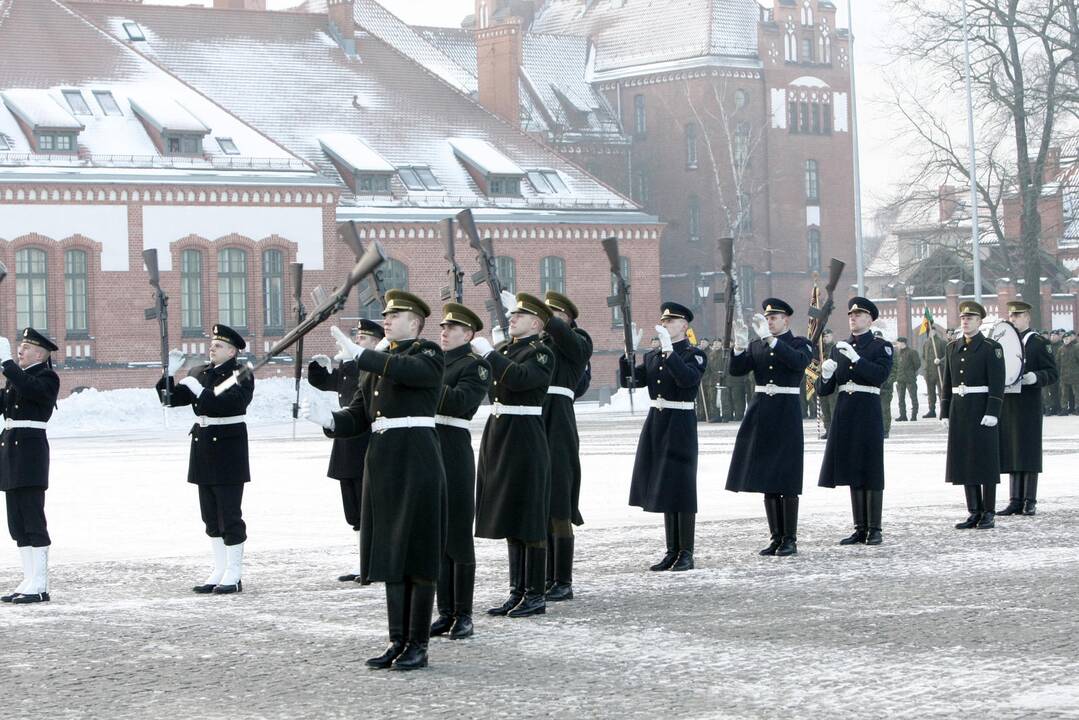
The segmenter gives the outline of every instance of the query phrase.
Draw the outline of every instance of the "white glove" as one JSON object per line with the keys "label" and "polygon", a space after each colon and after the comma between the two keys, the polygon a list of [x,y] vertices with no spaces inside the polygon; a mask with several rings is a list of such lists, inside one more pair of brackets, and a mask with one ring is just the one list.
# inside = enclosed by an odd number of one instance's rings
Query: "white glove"
{"label": "white glove", "polygon": [[857,362],[860,358],[859,354],[847,341],[838,341],[835,346],[838,351],[843,355],[853,364]]}
{"label": "white glove", "polygon": [[305,399],[300,402],[299,411],[299,416],[328,430],[333,430],[335,424],[332,412],[326,407],[319,405],[312,406],[310,400]]}
{"label": "white glove", "polygon": [[655,328],[657,335],[661,345],[661,350],[666,353],[673,352],[673,345],[669,331],[663,325],[656,325]]}
{"label": "white glove", "polygon": [[1037,383],[1037,377],[1036,373],[1032,372],[1028,372],[1023,375],[1022,380],[1022,385],[1033,385]]}
{"label": "white glove", "polygon": [[507,315],[516,308],[517,303],[515,295],[503,289],[500,294],[500,299],[505,311]]}
{"label": "white glove", "polygon": [[933,364],[938,366],[941,365],[943,361],[939,358],[935,358],[933,362],[935,363]]}
{"label": "white glove", "polygon": [[639,347],[641,339],[643,335],[643,330],[639,330],[636,323],[632,321],[631,326],[633,345],[634,349],[635,348]]}
{"label": "white glove", "polygon": [[827,381],[833,376],[838,366],[837,362],[829,358],[822,363],[822,378]]}
{"label": "white glove", "polygon": [[939,421],[941,425],[944,430],[948,430],[949,422],[948,418],[943,418]]}
{"label": "white glove", "polygon": [[732,347],[736,354],[740,354],[747,348],[749,339],[748,334],[748,329],[742,319],[738,318],[734,323],[733,330],[733,336]]}
{"label": "white glove", "polygon": [[320,365],[324,369],[328,371],[331,369],[331,359],[326,355],[320,354],[312,357],[312,361]]}
{"label": "white glove", "polygon": [[753,327],[758,337],[762,338],[770,337],[771,333],[768,327],[767,319],[763,315],[755,314],[752,321]]}
{"label": "white glove", "polygon": [[168,353],[167,370],[167,374],[171,376],[175,375],[182,366],[186,355],[181,351],[175,348]]}
{"label": "white glove", "polygon": [[11,348],[10,342],[7,337],[0,336],[0,364],[12,359]]}
{"label": "white glove", "polygon": [[481,336],[476,336],[471,342],[471,346],[474,352],[482,357],[486,357],[486,355],[490,354],[494,349],[490,341]]}
{"label": "white glove", "polygon": [[493,345],[498,345],[502,344],[505,340],[505,335],[500,325],[495,325],[491,330],[491,337]]}
{"label": "white glove", "polygon": [[388,338],[384,337],[375,345],[375,350],[380,352],[384,352],[390,348],[391,342]]}
{"label": "white glove", "polygon": [[341,363],[342,362],[348,361],[353,359],[353,356],[350,355],[348,351],[342,348],[338,344],[338,352],[334,355],[333,361]]}
{"label": "white glove", "polygon": [[179,385],[186,387],[197,397],[201,395],[204,389],[202,385],[196,377],[187,377],[180,381]]}
{"label": "white glove", "polygon": [[994,416],[984,415],[980,422],[981,425],[989,428],[996,427],[998,423],[998,418]]}
{"label": "white glove", "polygon": [[365,349],[354,342],[336,325],[331,328],[331,334],[335,340],[341,352],[338,356],[342,353],[346,354],[348,359],[358,358]]}

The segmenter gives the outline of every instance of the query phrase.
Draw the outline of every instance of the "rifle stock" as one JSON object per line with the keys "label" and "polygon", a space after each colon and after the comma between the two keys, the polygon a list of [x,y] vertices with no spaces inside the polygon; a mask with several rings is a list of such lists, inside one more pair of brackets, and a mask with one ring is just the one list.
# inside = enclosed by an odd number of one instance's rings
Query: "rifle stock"
{"label": "rifle stock", "polygon": [[456,214],[456,220],[469,239],[469,244],[477,253],[476,259],[481,269],[472,275],[473,285],[487,284],[490,297],[486,304],[493,324],[497,324],[508,338],[509,325],[501,300],[502,286],[498,277],[492,239],[488,238],[481,240],[471,210],[466,209]]}
{"label": "rifle stock", "polygon": [[728,371],[733,344],[733,324],[736,299],[737,285],[733,273],[733,263],[734,241],[733,237],[724,237],[718,239],[718,250],[720,255],[721,269],[727,280],[725,299],[724,337],[720,359],[720,365],[717,371],[717,384],[720,388],[719,393],[719,406],[722,414],[723,396],[723,390]]}
{"label": "rifle stock", "polygon": [[845,267],[845,263],[833,257],[830,262],[829,273],[829,279],[825,287],[827,299],[820,309],[810,308],[809,314],[814,323],[813,331],[810,341],[816,347],[822,337],[830,316],[834,309],[834,302],[833,295]]}
{"label": "rifle stock", "polygon": [[157,320],[159,327],[160,357],[164,382],[164,389],[162,395],[162,403],[167,407],[171,405],[171,391],[168,380],[168,357],[169,353],[168,326],[168,315],[167,311],[168,297],[160,285],[160,277],[157,248],[143,250],[142,256],[149,275],[149,283],[154,290],[154,307],[144,310],[144,317],[148,320]]}
{"label": "rifle stock", "polygon": [[622,271],[622,267],[618,241],[617,237],[609,237],[601,240],[601,245],[608,259],[611,274],[616,279],[617,292],[607,298],[607,307],[619,307],[622,315],[625,354],[630,366],[630,370],[627,380],[627,388],[630,392],[632,410],[632,394],[636,386],[635,370],[636,366],[636,355],[631,313],[630,284]]}
{"label": "rifle stock", "polygon": [[[292,285],[294,304],[293,310],[296,318],[297,326],[306,319],[306,309],[302,301],[303,264],[297,262],[290,265],[290,277]],[[303,359],[303,339],[297,340],[294,364],[295,399],[292,410],[292,416],[294,420],[298,418],[302,377]]]}
{"label": "rifle stock", "polygon": [[[381,311],[385,306],[385,288],[381,270],[376,268],[370,275],[365,286],[359,293],[359,302],[361,307],[365,307],[373,302],[377,302]],[[358,262],[365,254],[365,248],[357,230],[355,221],[348,221],[338,226],[338,234],[353,252],[355,258]]]}
{"label": "rifle stock", "polygon": [[444,257],[450,265],[446,272],[450,277],[450,284],[442,287],[440,293],[442,302],[452,299],[458,303],[463,303],[463,283],[464,273],[456,259],[455,246],[454,218],[445,218],[440,225],[440,232],[444,240],[445,246]]}

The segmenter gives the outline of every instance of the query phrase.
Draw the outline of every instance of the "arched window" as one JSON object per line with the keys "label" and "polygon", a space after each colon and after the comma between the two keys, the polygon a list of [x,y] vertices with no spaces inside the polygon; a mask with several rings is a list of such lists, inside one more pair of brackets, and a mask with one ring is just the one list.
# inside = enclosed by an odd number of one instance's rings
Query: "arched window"
{"label": "arched window", "polygon": [[262,254],[263,298],[264,320],[264,334],[283,334],[285,325],[284,318],[284,289],[283,285],[284,275],[284,257],[282,251],[275,249],[267,249]]}
{"label": "arched window", "polygon": [[87,337],[89,332],[88,323],[88,259],[86,251],[75,249],[65,250],[65,325],[67,337]]}
{"label": "arched window", "polygon": [[700,203],[699,198],[695,195],[691,195],[688,202],[688,235],[690,241],[698,241],[701,235],[700,222]]}
{"label": "arched window", "polygon": [[48,331],[47,308],[47,253],[42,249],[30,247],[17,251],[15,267],[16,279],[16,316],[18,329],[31,327],[44,333]]}
{"label": "arched window", "polygon": [[[618,306],[611,307],[612,317],[612,327],[621,327],[623,324],[621,308]],[[624,256],[620,256],[619,260],[622,274],[628,281],[630,277],[630,267],[628,258]],[[617,294],[618,290],[618,286],[617,277],[611,272],[611,295]]]}
{"label": "arched window", "polygon": [[814,43],[812,35],[810,35],[802,38],[801,62],[806,63],[810,63],[814,61]]}
{"label": "arched window", "polygon": [[383,270],[383,278],[384,288],[387,290],[393,289],[408,290],[409,276],[408,267],[400,261],[391,258],[386,261]]}
{"label": "arched window", "polygon": [[642,137],[646,132],[645,96],[639,94],[634,97],[634,106],[635,134]]}
{"label": "arched window", "polygon": [[736,127],[734,141],[734,160],[737,170],[743,169],[748,161],[750,150],[750,125],[746,122],[739,122]]}
{"label": "arched window", "polygon": [[815,272],[819,273],[821,270],[821,238],[819,229],[815,228],[810,228],[807,233],[808,255],[808,268],[809,272]]}
{"label": "arched window", "polygon": [[817,160],[805,160],[805,187],[806,201],[815,204],[820,202],[818,165]]}
{"label": "arched window", "polygon": [[694,169],[698,167],[697,138],[697,124],[691,123],[686,126],[685,131],[686,161],[687,168]]}
{"label": "arched window", "polygon": [[801,11],[801,23],[805,26],[811,26],[813,23],[813,11],[809,0],[803,0]]}
{"label": "arched window", "polygon": [[203,275],[202,253],[198,250],[188,249],[181,252],[181,325],[182,335],[189,336],[201,336],[203,332],[202,301]]}
{"label": "arched window", "polygon": [[797,43],[793,23],[789,23],[784,38],[784,59],[788,62],[797,62]]}
{"label": "arched window", "polygon": [[496,274],[502,287],[507,291],[516,295],[516,271],[515,260],[509,256],[496,256],[495,263]]}
{"label": "arched window", "polygon": [[566,292],[565,287],[565,260],[557,256],[548,256],[541,259],[540,278],[540,289],[541,293],[552,291],[564,294]]}
{"label": "arched window", "polygon": [[223,248],[218,255],[218,287],[219,321],[240,332],[245,332],[248,326],[247,305],[247,252],[238,248]]}

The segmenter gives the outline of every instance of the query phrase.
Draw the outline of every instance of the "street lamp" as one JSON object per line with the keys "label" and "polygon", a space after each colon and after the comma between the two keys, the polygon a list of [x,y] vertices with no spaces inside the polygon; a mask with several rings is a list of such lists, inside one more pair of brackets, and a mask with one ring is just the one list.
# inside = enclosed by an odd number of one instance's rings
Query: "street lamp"
{"label": "street lamp", "polygon": [[702,276],[698,281],[697,290],[700,300],[703,306],[704,301],[708,296],[710,292],[710,286],[707,280]]}

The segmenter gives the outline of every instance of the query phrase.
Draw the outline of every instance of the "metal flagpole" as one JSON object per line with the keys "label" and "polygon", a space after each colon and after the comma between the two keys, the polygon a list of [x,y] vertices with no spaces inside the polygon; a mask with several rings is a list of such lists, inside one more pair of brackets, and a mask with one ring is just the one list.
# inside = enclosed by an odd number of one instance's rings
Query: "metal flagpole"
{"label": "metal flagpole", "polygon": [[858,294],[864,296],[864,256],[860,186],[860,174],[858,128],[854,57],[854,42],[852,12],[852,0],[848,0],[848,56],[850,80],[851,102],[851,135],[853,147],[854,214],[856,250],[856,265]]}
{"label": "metal flagpole", "polygon": [[974,291],[976,303],[982,304],[981,264],[980,249],[978,207],[978,199],[976,185],[976,157],[971,75],[970,50],[967,7],[966,0],[964,0],[962,6],[962,25],[964,40],[964,69],[966,93],[968,141],[969,145],[969,163],[971,234],[973,261]]}

